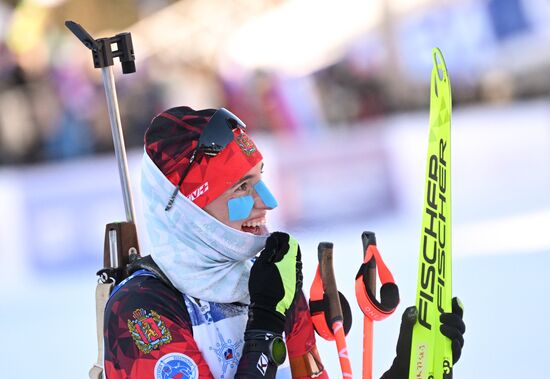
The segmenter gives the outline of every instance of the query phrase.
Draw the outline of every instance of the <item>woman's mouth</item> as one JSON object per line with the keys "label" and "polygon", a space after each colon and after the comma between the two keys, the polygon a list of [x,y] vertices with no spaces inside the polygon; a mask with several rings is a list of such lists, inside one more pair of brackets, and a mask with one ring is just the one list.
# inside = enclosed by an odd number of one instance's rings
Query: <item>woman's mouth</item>
{"label": "woman's mouth", "polygon": [[262,235],[267,233],[267,229],[265,225],[266,221],[265,217],[261,217],[263,218],[259,218],[245,221],[242,225],[241,229],[244,233],[245,232],[257,235]]}

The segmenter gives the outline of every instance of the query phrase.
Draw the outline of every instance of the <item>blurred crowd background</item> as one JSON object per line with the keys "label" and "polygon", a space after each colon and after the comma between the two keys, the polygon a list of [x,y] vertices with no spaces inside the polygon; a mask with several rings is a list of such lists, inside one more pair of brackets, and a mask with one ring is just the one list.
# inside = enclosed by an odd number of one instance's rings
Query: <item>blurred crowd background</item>
{"label": "blurred crowd background", "polygon": [[82,24],[95,38],[111,36],[121,31],[133,32],[138,73],[118,78],[119,100],[127,147],[141,146],[144,131],[153,115],[169,106],[187,104],[197,107],[227,106],[248,121],[251,130],[278,136],[316,133],[357,124],[368,126],[370,121],[393,113],[426,108],[429,96],[418,96],[430,85],[425,75],[431,66],[430,54],[417,54],[436,45],[442,48],[452,74],[454,107],[472,103],[504,101],[546,96],[550,88],[550,51],[548,47],[550,6],[543,0],[432,1],[426,0],[365,2],[346,0],[341,3],[331,2],[268,0],[202,1],[86,0],[3,0],[0,4],[0,164],[24,164],[66,159],[109,151],[112,146],[100,73],[92,68],[91,55],[63,25],[68,18]]}
{"label": "blurred crowd background", "polygon": [[[265,178],[281,205],[269,215],[271,228],[293,232],[302,245],[306,294],[316,267],[316,243],[325,239],[335,243],[335,266],[341,290],[353,304],[353,278],[360,263],[362,230],[375,230],[384,260],[393,271],[403,298],[398,313],[414,302],[428,127],[429,93],[433,46],[442,49],[453,88],[453,291],[466,302],[467,343],[455,378],[547,377],[545,362],[550,352],[543,336],[550,334],[550,305],[542,300],[550,291],[546,269],[550,264],[550,81],[550,2],[543,0],[319,0],[0,0],[0,268],[0,319],[5,343],[0,346],[0,359],[5,377],[84,378],[96,354],[94,297],[95,274],[102,262],[104,224],[123,219],[124,212],[101,73],[93,68],[91,52],[63,25],[67,19],[80,23],[95,39],[131,31],[138,72],[123,76],[118,62],[113,66],[135,200],[142,253],[147,254],[147,242],[140,213],[139,171],[144,131],[155,114],[171,106],[188,105],[196,109],[226,107],[244,120],[266,159]],[[376,328],[375,377],[391,364],[401,317],[393,316]],[[349,343],[356,376],[360,370],[360,312],[352,305],[356,324]],[[338,377],[339,370],[333,344],[318,342],[331,377]]]}

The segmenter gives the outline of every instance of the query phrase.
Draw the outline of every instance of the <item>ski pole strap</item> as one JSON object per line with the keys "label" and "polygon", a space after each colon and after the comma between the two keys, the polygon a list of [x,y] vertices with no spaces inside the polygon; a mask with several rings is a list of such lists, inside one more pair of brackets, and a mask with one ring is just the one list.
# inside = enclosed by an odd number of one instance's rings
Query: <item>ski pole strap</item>
{"label": "ski pole strap", "polygon": [[[366,248],[364,256],[364,262],[361,266],[356,276],[355,289],[358,303],[364,315],[374,321],[379,321],[384,319],[393,313],[399,303],[399,295],[398,288],[391,273],[383,261],[375,244],[369,244]],[[382,285],[380,289],[380,302],[376,298],[376,294],[372,291],[367,284],[370,278],[369,273],[369,268],[374,264],[376,265],[378,276]]]}
{"label": "ski pole strap", "polygon": [[[332,323],[329,307],[329,301],[327,295],[325,294],[323,284],[320,273],[320,267],[318,266],[310,291],[309,306],[313,324],[315,331],[324,339],[328,341],[333,341],[335,338],[331,327]],[[352,317],[350,305],[342,293],[338,291],[343,317],[343,323],[345,335],[349,333],[352,323]]]}

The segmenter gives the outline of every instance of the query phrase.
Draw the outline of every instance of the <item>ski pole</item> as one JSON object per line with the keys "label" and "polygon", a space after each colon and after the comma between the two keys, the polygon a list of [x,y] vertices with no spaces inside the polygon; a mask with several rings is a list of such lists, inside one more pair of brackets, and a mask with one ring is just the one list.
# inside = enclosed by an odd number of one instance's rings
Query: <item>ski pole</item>
{"label": "ski pole", "polygon": [[[373,341],[374,337],[373,334],[374,333],[373,322],[371,318],[364,314],[363,321],[363,354],[362,377],[364,379],[372,379]],[[376,261],[372,259],[367,262],[367,272],[368,276],[366,282],[366,289],[372,293],[376,293]],[[362,234],[363,252],[364,258],[368,247],[370,243],[376,244],[374,233],[365,232]]]}
{"label": "ski pole", "polygon": [[343,315],[342,308],[334,274],[333,265],[333,244],[329,242],[321,242],[318,247],[318,254],[319,268],[324,290],[328,299],[329,305],[330,324],[333,332],[336,344],[343,378],[352,378],[351,362],[350,362],[343,323]]}
{"label": "ski pole", "polygon": [[[360,268],[356,277],[355,287],[357,300],[360,307],[364,315],[363,324],[363,350],[362,379],[372,379],[373,341],[373,321],[379,321],[384,319],[394,312],[399,302],[399,297],[398,288],[394,281],[393,276],[383,261],[377,248],[376,243],[375,233],[371,232],[363,232],[362,236],[363,252],[363,263]],[[380,291],[380,302],[376,298],[376,280],[378,274],[382,285]]]}

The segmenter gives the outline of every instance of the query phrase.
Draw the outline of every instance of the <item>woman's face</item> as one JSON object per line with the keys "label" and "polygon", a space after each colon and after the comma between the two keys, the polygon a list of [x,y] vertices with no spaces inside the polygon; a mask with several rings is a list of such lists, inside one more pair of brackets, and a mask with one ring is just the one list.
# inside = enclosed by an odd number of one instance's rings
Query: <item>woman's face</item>
{"label": "woman's face", "polygon": [[[262,173],[263,163],[261,161],[249,171],[234,185],[228,189],[217,198],[203,208],[206,212],[224,224],[229,226],[234,229],[258,235],[262,235],[267,233],[266,222],[266,212],[271,209],[266,206],[255,190],[253,186],[262,179]],[[235,221],[230,221],[228,206],[228,200],[248,195],[252,196],[254,203],[252,210],[246,219]]]}

